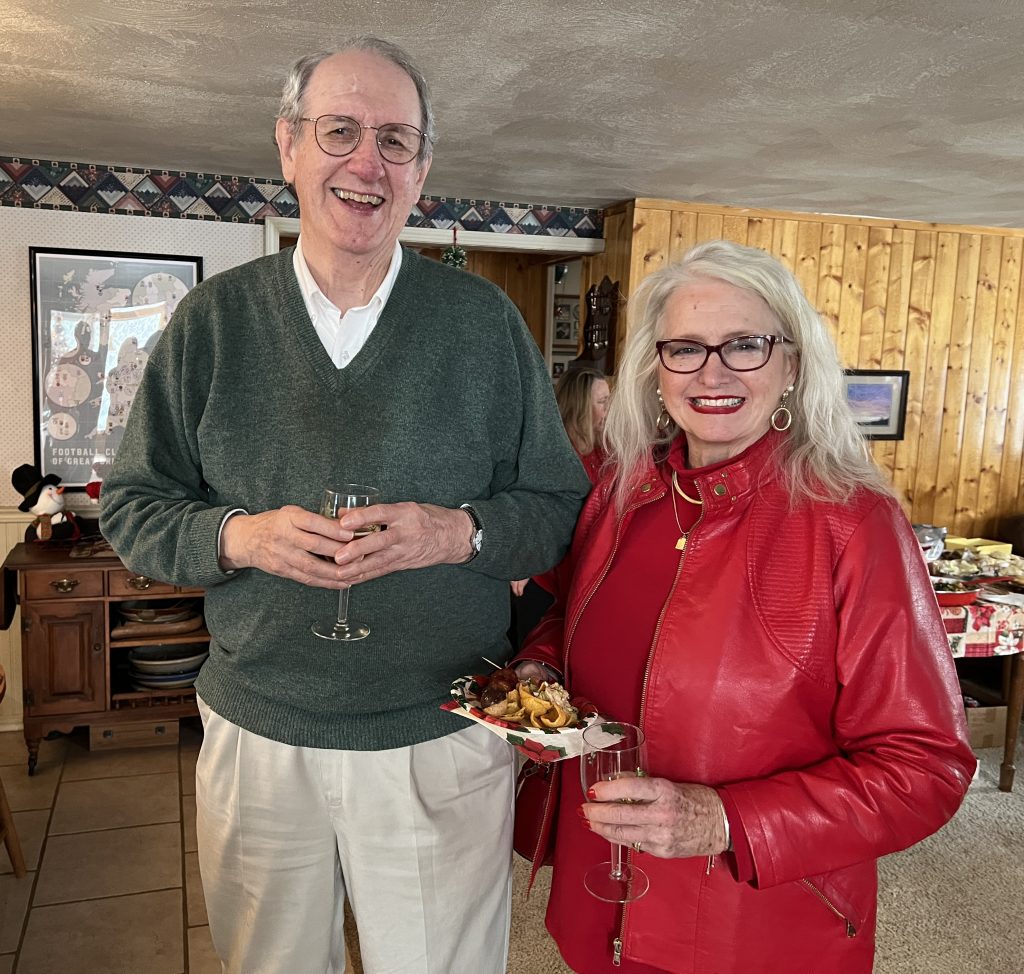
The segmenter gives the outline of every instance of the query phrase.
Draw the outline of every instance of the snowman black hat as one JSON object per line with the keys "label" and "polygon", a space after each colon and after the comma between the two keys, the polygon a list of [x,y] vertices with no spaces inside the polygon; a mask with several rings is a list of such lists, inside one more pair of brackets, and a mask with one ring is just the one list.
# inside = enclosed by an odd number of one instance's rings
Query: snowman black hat
{"label": "snowman black hat", "polygon": [[51,473],[43,475],[39,469],[29,464],[23,464],[13,471],[11,481],[13,486],[24,498],[18,509],[23,512],[28,512],[38,501],[43,488],[51,484],[55,485],[60,483],[61,478]]}

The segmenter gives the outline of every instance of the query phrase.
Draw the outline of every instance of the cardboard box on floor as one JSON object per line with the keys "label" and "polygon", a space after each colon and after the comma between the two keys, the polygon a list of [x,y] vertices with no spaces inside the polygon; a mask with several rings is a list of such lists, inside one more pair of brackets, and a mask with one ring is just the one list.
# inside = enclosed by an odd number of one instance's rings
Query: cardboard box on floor
{"label": "cardboard box on floor", "polygon": [[965,708],[967,719],[970,746],[975,750],[992,747],[1003,747],[1005,740],[1007,710],[1006,706],[981,706]]}

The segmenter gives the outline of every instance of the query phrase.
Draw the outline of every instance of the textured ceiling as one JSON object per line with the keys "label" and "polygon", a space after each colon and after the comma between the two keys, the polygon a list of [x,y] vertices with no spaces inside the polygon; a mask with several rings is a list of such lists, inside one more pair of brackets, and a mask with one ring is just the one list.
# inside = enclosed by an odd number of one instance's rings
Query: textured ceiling
{"label": "textured ceiling", "polygon": [[281,81],[293,59],[358,33],[378,33],[409,48],[433,84],[441,138],[425,193],[498,200],[592,206],[637,196],[1024,228],[1024,195],[1019,184],[1024,146],[1024,10],[1019,0],[665,0],[510,0],[503,4],[473,0],[252,0],[0,0],[0,155],[280,178],[271,134]]}

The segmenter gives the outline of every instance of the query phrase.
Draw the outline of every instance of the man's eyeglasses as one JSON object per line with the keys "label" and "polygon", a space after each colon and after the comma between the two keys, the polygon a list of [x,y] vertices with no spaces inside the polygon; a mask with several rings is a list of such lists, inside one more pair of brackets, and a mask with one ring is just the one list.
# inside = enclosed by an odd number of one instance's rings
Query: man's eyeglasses
{"label": "man's eyeglasses", "polygon": [[732,371],[743,372],[754,371],[766,365],[770,358],[774,345],[792,341],[781,336],[767,335],[741,336],[717,345],[709,345],[699,341],[687,339],[673,339],[657,341],[656,346],[661,363],[668,370],[676,373],[687,374],[699,371],[705,364],[712,353],[717,353],[724,365]]}
{"label": "man's eyeglasses", "polygon": [[380,155],[385,160],[395,164],[405,164],[411,162],[421,150],[425,137],[420,130],[411,125],[400,123],[389,123],[379,126],[362,125],[352,117],[334,115],[324,115],[317,117],[301,117],[300,121],[313,122],[316,142],[325,153],[337,157],[343,157],[353,153],[360,143],[364,129],[376,131],[376,141]]}

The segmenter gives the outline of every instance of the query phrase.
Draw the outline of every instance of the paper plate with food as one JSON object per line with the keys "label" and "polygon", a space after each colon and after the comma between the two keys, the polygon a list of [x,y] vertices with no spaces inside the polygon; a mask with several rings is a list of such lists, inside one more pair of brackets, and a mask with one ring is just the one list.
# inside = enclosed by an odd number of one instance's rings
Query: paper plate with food
{"label": "paper plate with food", "polygon": [[549,762],[579,756],[583,750],[583,730],[602,719],[596,713],[582,711],[572,703],[566,690],[558,683],[521,681],[512,668],[502,668],[489,676],[475,675],[460,677],[453,682],[451,690],[452,700],[443,705],[443,709],[476,722],[501,737],[532,761]]}

